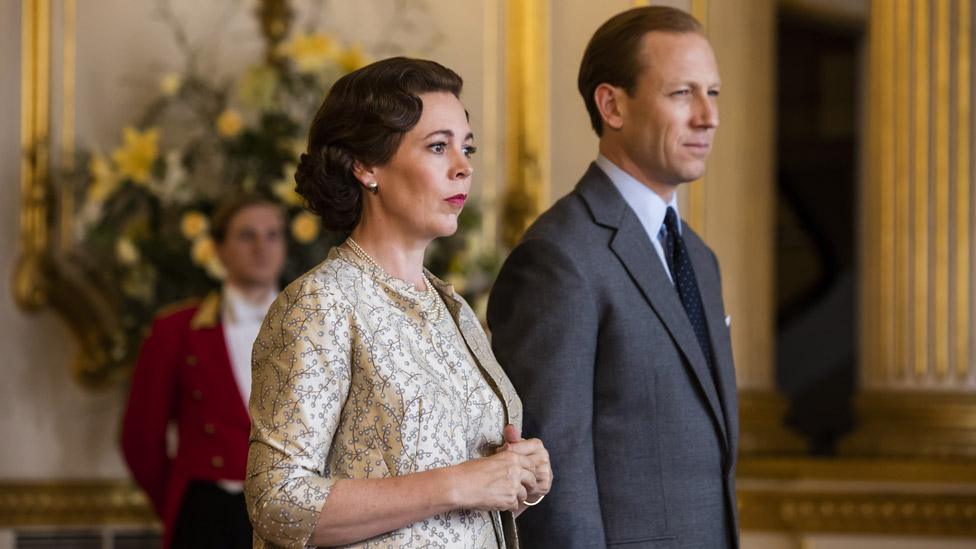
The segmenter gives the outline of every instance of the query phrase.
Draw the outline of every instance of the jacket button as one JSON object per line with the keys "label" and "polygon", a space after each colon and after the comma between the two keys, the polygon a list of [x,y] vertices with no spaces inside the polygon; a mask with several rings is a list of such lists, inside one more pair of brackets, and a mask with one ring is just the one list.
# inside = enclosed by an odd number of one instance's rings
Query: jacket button
{"label": "jacket button", "polygon": [[197,364],[197,357],[194,355],[188,355],[186,358],[186,364],[192,366]]}
{"label": "jacket button", "polygon": [[216,429],[215,428],[215,424],[207,422],[209,423],[205,423],[203,429],[206,434],[210,435],[214,434]]}
{"label": "jacket button", "polygon": [[220,456],[213,456],[211,460],[211,463],[214,468],[222,468],[224,464],[224,459]]}
{"label": "jacket button", "polygon": [[202,400],[203,396],[202,391],[198,390],[200,389],[196,389],[192,391],[192,397],[193,399],[198,401]]}

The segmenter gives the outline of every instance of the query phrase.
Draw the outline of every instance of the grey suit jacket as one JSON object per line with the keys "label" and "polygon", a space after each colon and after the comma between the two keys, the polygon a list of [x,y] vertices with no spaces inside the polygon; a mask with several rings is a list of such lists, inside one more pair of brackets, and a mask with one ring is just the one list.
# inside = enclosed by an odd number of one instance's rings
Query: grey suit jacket
{"label": "grey suit jacket", "polygon": [[729,332],[725,324],[719,270],[714,254],[687,225],[683,232],[701,292],[717,370],[716,384],[680,300],[641,223],[605,174],[594,163],[575,188],[535,222],[506,261],[489,298],[488,317],[495,353],[524,403],[524,437],[540,437],[550,452],[555,481],[546,501],[526,511],[517,521],[524,548],[589,548],[623,546],[627,548],[691,547],[712,548],[738,547],[734,476],[738,431],[737,398]]}

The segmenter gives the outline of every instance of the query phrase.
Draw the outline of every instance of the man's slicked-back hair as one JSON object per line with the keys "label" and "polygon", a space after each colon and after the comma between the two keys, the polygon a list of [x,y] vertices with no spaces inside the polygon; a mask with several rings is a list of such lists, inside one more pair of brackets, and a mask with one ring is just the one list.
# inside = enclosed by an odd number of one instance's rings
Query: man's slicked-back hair
{"label": "man's slicked-back hair", "polygon": [[644,37],[648,32],[703,33],[702,25],[690,14],[674,8],[663,6],[648,6],[635,8],[619,13],[600,26],[588,43],[582,59],[578,79],[578,88],[584,100],[594,131],[601,137],[603,129],[602,117],[594,99],[595,89],[601,84],[608,84],[624,89],[630,96],[640,74],[645,68],[640,57]]}

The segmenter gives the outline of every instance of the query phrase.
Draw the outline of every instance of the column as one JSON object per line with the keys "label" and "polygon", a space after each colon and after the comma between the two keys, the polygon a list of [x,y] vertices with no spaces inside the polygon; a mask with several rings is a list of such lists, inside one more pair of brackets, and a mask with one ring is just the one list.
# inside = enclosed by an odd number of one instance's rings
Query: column
{"label": "column", "polygon": [[973,149],[975,126],[973,115],[973,0],[874,0],[871,5],[868,53],[870,82],[865,104],[868,111],[865,176],[861,205],[862,230],[861,339],[861,391],[858,398],[859,430],[842,445],[845,454],[907,457],[976,458],[976,348],[973,344],[974,294]]}

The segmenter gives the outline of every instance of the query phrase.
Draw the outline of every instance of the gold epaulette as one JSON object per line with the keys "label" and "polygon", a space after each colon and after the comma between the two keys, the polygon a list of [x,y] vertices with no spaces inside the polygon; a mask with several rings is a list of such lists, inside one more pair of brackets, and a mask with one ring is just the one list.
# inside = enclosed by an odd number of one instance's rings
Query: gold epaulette
{"label": "gold epaulette", "polygon": [[155,318],[161,318],[169,316],[180,311],[196,307],[201,301],[201,297],[191,297],[164,305],[156,311]]}
{"label": "gold epaulette", "polygon": [[190,327],[194,330],[212,328],[218,325],[220,317],[221,303],[221,293],[217,291],[212,291],[201,301],[197,310],[190,323]]}

